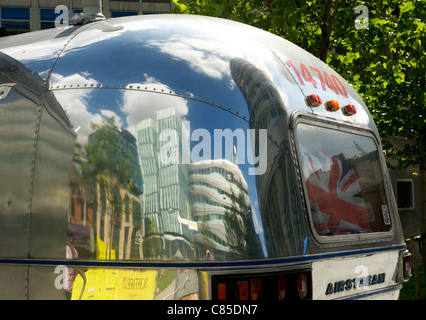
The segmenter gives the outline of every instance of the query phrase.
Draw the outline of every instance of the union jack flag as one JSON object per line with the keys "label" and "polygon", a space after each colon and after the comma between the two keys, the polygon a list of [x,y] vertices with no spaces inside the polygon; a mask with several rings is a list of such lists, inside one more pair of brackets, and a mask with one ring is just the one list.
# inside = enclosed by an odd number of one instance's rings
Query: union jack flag
{"label": "union jack flag", "polygon": [[303,167],[307,190],[311,204],[311,209],[314,225],[317,231],[320,235],[368,232],[370,228],[369,219],[356,173],[349,161],[341,156],[330,156],[321,151],[309,152],[311,153],[304,152],[305,157]]}

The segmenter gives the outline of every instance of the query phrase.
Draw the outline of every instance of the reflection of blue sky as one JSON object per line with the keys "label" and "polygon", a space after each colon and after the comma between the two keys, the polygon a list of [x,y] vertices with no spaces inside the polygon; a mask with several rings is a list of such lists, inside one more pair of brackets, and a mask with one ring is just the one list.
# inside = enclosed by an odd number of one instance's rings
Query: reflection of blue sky
{"label": "reflection of blue sky", "polygon": [[[175,92],[190,93],[197,96],[212,99],[211,92],[213,86],[218,92],[221,88],[226,89],[230,82],[229,73],[229,62],[221,61],[223,71],[213,74],[202,72],[193,72],[194,64],[188,64],[179,62],[172,58],[166,53],[153,47],[148,46],[140,47],[140,51],[133,46],[127,50],[125,45],[121,43],[114,44],[105,48],[101,42],[93,44],[89,51],[83,47],[79,55],[85,59],[77,59],[72,55],[67,54],[59,60],[54,72],[67,76],[72,75],[77,70],[85,70],[87,73],[96,75],[96,80],[103,85],[118,86],[139,83],[146,83],[147,78],[156,79],[155,83],[166,86]],[[53,87],[63,83],[52,82]],[[209,70],[199,69],[199,71],[211,71]],[[188,52],[189,57],[192,52]],[[206,60],[203,64],[207,64]]]}

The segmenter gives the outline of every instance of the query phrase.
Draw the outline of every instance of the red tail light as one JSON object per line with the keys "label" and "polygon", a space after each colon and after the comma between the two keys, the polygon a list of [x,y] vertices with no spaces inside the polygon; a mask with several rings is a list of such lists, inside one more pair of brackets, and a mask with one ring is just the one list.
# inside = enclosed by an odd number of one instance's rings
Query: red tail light
{"label": "red tail light", "polygon": [[218,283],[217,286],[218,291],[217,298],[219,300],[226,300],[226,284],[224,283]]}
{"label": "red tail light", "polygon": [[301,269],[278,272],[273,272],[262,274],[257,273],[249,274],[239,273],[215,275],[211,276],[212,300],[265,300],[269,301],[278,300],[292,300],[307,299],[311,298],[311,277],[309,271],[299,271]]}
{"label": "red tail light", "polygon": [[307,274],[303,272],[304,273],[299,273],[297,278],[297,282],[298,298],[300,299],[305,299],[308,293],[308,279]]}
{"label": "red tail light", "polygon": [[249,300],[249,286],[247,281],[244,282],[238,283],[237,282],[238,294],[238,300]]}
{"label": "red tail light", "polygon": [[410,254],[408,250],[403,253],[403,273],[404,281],[408,281],[411,276],[411,266],[412,268],[411,252]]}
{"label": "red tail light", "polygon": [[287,276],[282,276],[278,277],[278,287],[277,285],[278,293],[278,300],[283,300],[287,297],[286,296],[288,288],[288,283]]}
{"label": "red tail light", "polygon": [[262,279],[259,277],[255,277],[250,280],[250,286],[251,300],[261,300],[262,298]]}

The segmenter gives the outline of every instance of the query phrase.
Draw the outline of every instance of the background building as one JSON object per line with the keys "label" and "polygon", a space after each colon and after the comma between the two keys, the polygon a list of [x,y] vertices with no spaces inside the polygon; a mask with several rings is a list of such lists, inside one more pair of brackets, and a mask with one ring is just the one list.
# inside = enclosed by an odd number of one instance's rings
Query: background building
{"label": "background building", "polygon": [[[51,28],[55,27],[55,19],[60,15],[64,13],[60,11],[55,14],[55,9],[59,6],[64,6],[68,8],[69,19],[76,13],[83,12],[83,7],[82,0],[0,0],[0,24],[3,28],[3,33],[14,34]],[[112,18],[124,16],[143,14],[150,14],[167,13],[171,11],[173,4],[173,0],[126,0],[122,1],[102,0],[102,12],[106,18]]]}

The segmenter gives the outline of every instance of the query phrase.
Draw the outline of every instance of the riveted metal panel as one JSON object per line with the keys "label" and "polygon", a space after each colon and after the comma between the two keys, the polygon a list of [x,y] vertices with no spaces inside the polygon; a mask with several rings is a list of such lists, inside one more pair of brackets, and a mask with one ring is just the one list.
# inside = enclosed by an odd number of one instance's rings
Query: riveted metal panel
{"label": "riveted metal panel", "polygon": [[28,266],[6,265],[0,265],[0,300],[22,300],[28,298]]}
{"label": "riveted metal panel", "polygon": [[30,249],[30,258],[65,258],[65,253],[69,203],[69,178],[71,171],[72,158],[75,142],[75,137],[68,126],[54,112],[49,105],[43,107],[41,115],[36,144],[37,146],[35,171],[31,204]]}
{"label": "riveted metal panel", "polygon": [[1,179],[0,188],[0,244],[0,257],[28,257],[29,244],[30,210],[30,203],[32,195],[32,178],[34,173],[35,147],[36,132],[38,125],[39,106],[32,101],[27,99],[12,88],[6,97],[1,100],[0,117],[0,175]]}
{"label": "riveted metal panel", "polygon": [[[67,292],[61,288],[62,286],[65,280],[64,281],[65,274],[62,272],[55,272],[56,266],[30,266],[28,273],[29,281],[28,300],[63,300],[67,298]],[[66,272],[65,268],[60,269]]]}

